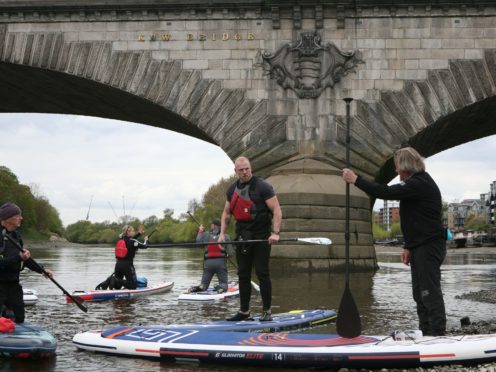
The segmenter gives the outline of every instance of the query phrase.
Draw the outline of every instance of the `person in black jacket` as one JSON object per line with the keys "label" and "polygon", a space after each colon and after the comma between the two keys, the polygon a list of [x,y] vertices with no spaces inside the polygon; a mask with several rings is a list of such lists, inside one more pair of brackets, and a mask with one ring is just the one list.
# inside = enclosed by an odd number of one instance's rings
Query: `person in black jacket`
{"label": "person in black jacket", "polygon": [[425,165],[422,157],[416,150],[410,147],[406,147],[396,151],[394,155],[394,163],[401,182],[391,186],[377,184],[366,180],[349,169],[343,169],[343,178],[346,182],[351,183],[371,196],[375,198],[400,201],[400,222],[405,242],[402,254],[402,262],[411,267],[412,289],[419,319],[419,326],[424,335],[440,336],[445,334],[446,326],[446,317],[445,308],[441,286],[441,272],[440,267],[446,255],[446,246],[445,235],[442,223],[442,200],[440,191],[435,182],[425,170]]}
{"label": "person in black jacket", "polygon": [[124,242],[126,251],[122,258],[118,256],[116,248],[116,263],[114,273],[110,280],[109,289],[119,289],[123,286],[128,289],[137,289],[136,279],[137,280],[136,272],[134,266],[134,258],[138,249],[144,249],[148,248],[148,236],[145,236],[144,243],[140,242],[136,239],[144,233],[144,228],[141,224],[138,229],[138,233],[136,234],[133,226],[129,225],[125,225],[122,230],[120,237]]}
{"label": "person in black jacket", "polygon": [[[26,249],[20,251],[16,245],[7,238],[9,237],[23,247],[23,242],[20,233],[16,230],[21,226],[22,218],[22,214],[21,210],[16,204],[8,202],[0,206],[0,222],[2,230],[2,244],[0,247],[0,301],[1,313],[13,312],[14,320],[17,323],[23,323],[25,318],[25,313],[22,287],[19,281],[19,275],[23,268],[27,267],[35,272],[42,273],[39,267],[35,265],[31,258],[30,251]],[[49,270],[45,269],[46,273],[52,278],[53,273]]]}

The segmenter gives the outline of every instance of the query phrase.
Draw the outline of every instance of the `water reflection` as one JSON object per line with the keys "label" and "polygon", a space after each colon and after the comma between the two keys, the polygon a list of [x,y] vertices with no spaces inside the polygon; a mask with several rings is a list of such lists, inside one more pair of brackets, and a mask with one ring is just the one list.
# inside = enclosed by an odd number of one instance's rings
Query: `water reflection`
{"label": "water reflection", "polygon": [[[205,320],[223,319],[236,311],[239,305],[238,299],[212,304],[200,304],[178,303],[177,296],[190,286],[199,282],[202,272],[202,255],[199,250],[178,248],[174,249],[151,249],[140,252],[135,261],[137,273],[148,278],[149,283],[170,280],[176,282],[173,290],[169,293],[136,300],[122,300],[98,303],[88,303],[89,313],[83,313],[73,304],[67,304],[60,290],[48,280],[28,271],[22,274],[23,287],[37,289],[40,299],[37,305],[27,308],[27,319],[44,327],[56,337],[59,343],[56,359],[41,362],[17,361],[0,361],[0,370],[28,371],[91,371],[95,370],[120,371],[124,370],[169,371],[264,371],[259,368],[177,365],[154,361],[115,357],[77,351],[70,341],[76,332],[92,329],[103,329],[115,325],[184,323]],[[379,270],[375,273],[350,273],[350,288],[360,311],[364,334],[384,334],[396,329],[413,329],[417,327],[414,303],[411,294],[410,268],[400,263],[400,250],[391,248],[391,252],[378,253]],[[449,327],[457,326],[461,317],[468,316],[473,320],[483,320],[492,318],[494,305],[454,298],[462,293],[484,289],[495,289],[496,254],[481,253],[476,251],[467,253],[450,252],[442,268],[443,284]],[[113,249],[109,247],[61,247],[42,250],[32,249],[33,256],[54,271],[56,280],[68,290],[93,288],[113,271],[114,263]],[[274,312],[322,307],[335,309],[339,306],[344,286],[344,273],[284,273],[273,276]],[[252,311],[259,314],[262,304],[260,298],[254,291],[252,299]],[[319,333],[335,333],[334,324],[310,330]],[[235,269],[229,264],[229,278],[236,278]]]}

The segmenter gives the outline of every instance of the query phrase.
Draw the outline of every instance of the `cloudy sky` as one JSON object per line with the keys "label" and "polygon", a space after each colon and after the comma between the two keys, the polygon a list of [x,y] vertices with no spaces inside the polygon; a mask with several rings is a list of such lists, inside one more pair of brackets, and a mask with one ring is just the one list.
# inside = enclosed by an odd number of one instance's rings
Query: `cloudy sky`
{"label": "cloudy sky", "polygon": [[[92,222],[114,221],[125,212],[129,215],[144,218],[154,215],[161,217],[165,208],[174,209],[176,216],[187,211],[189,201],[194,198],[199,199],[211,185],[233,173],[233,164],[219,147],[174,132],[147,126],[89,117],[57,115],[19,114],[0,114],[0,130],[2,141],[0,148],[0,165],[6,166],[17,175],[21,183],[29,185],[35,184],[39,190],[59,212],[65,226],[87,217],[91,198],[92,202],[89,217]],[[489,192],[489,183],[496,179],[496,136],[491,136],[443,152],[427,159],[427,168],[440,187],[444,200],[450,202],[470,198],[478,198],[480,193]],[[382,207],[382,201],[377,201],[376,208]]]}

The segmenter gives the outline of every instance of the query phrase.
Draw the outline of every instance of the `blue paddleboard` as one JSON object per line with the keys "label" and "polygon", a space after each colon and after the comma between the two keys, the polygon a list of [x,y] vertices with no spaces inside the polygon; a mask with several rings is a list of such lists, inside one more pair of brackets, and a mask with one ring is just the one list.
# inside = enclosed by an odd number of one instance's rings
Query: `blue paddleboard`
{"label": "blue paddleboard", "polygon": [[127,329],[135,330],[140,329],[158,330],[167,329],[173,330],[180,329],[187,329],[215,331],[230,331],[253,332],[273,332],[286,331],[319,326],[334,321],[337,315],[334,310],[317,309],[315,310],[294,310],[286,313],[272,314],[273,321],[260,321],[258,316],[253,317],[251,320],[247,320],[236,322],[224,320],[199,322],[184,324],[162,325],[156,325],[136,327],[127,327],[123,326],[117,327],[107,330],[102,333],[102,337]]}

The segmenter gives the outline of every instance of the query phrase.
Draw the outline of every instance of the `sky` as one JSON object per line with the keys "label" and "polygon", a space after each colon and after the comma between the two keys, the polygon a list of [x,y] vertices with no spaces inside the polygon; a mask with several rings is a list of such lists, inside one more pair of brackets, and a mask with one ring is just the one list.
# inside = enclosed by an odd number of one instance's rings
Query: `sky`
{"label": "sky", "polygon": [[[125,214],[143,219],[152,216],[162,217],[164,208],[173,209],[176,217],[187,211],[189,200],[200,199],[210,186],[233,174],[233,163],[219,147],[179,133],[144,125],[92,117],[61,115],[31,114],[0,114],[0,133],[3,140],[0,146],[0,164],[9,168],[18,178],[21,183],[32,186],[58,210],[64,226],[86,219],[89,211],[89,220],[93,222],[113,221]],[[445,201],[450,202],[471,198],[479,198],[479,194],[488,192],[490,182],[496,180],[496,136],[491,136],[450,149],[426,159],[426,169],[438,184]],[[377,200],[374,209],[382,208],[383,202]],[[391,183],[399,182],[396,177]]]}

